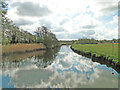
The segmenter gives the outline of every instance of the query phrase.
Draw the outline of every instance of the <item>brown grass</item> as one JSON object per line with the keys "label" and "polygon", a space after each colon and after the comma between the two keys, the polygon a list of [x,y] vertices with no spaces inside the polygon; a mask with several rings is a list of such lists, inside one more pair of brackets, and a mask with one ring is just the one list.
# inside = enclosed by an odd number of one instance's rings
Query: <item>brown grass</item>
{"label": "brown grass", "polygon": [[25,52],[26,50],[30,51],[29,50],[41,49],[45,49],[45,47],[42,43],[40,44],[15,44],[3,45],[2,48],[2,53],[7,53],[20,52]]}

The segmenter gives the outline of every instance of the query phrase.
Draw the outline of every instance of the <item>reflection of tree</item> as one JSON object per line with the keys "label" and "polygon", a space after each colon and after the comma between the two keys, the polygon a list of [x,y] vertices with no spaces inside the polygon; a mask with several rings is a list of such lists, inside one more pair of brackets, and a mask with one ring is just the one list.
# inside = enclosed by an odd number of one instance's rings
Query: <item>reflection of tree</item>
{"label": "reflection of tree", "polygon": [[2,63],[1,61],[0,66],[2,66],[2,70],[6,70],[7,69],[21,67],[27,65],[33,64],[33,61],[36,60],[36,56],[40,58],[41,59],[42,59],[45,52],[46,51],[35,51],[33,52],[24,53],[14,54],[6,55],[2,56]]}
{"label": "reflection of tree", "polygon": [[57,48],[53,49],[50,49],[46,50],[46,51],[43,56],[43,58],[38,55],[37,57],[36,55],[37,62],[34,63],[39,67],[43,67],[44,68],[51,64],[57,55],[58,51],[59,53],[60,47]]}
{"label": "reflection of tree", "polygon": [[35,55],[35,61],[36,59],[38,63],[43,57],[43,55],[37,55],[36,57]]}
{"label": "reflection of tree", "polygon": [[54,57],[54,51],[55,50],[49,49],[45,52],[43,60],[45,63],[52,60]]}
{"label": "reflection of tree", "polygon": [[16,61],[18,60],[10,61],[8,62],[3,60],[3,61],[1,64],[0,62],[0,66],[2,66],[2,71],[4,71],[8,69],[14,68],[18,68],[20,66],[20,62]]}
{"label": "reflection of tree", "polygon": [[[21,55],[17,54],[19,55],[15,54],[8,56],[6,56],[2,57],[3,61],[2,59],[2,63],[0,63],[0,66],[2,66],[2,70],[4,71],[8,69],[14,68],[18,68],[19,66],[19,68],[24,66],[33,64],[33,60],[35,65],[36,63],[36,66],[40,67],[44,67],[42,68],[46,67],[52,63],[57,54],[57,53],[60,49],[60,47],[53,49],[49,49],[44,52],[45,51],[39,51],[31,53],[24,53],[24,55],[22,54],[23,55],[19,54]],[[17,57],[19,58],[16,58]]]}

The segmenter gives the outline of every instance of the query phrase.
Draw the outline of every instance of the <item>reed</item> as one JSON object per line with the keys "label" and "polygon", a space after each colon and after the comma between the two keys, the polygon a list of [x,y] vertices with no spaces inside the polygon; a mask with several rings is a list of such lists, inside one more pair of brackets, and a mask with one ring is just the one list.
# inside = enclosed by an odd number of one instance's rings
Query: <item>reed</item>
{"label": "reed", "polygon": [[13,44],[3,45],[2,48],[2,53],[7,53],[20,52],[25,52],[27,49],[27,51],[39,49],[45,49],[45,46],[41,43],[39,44]]}

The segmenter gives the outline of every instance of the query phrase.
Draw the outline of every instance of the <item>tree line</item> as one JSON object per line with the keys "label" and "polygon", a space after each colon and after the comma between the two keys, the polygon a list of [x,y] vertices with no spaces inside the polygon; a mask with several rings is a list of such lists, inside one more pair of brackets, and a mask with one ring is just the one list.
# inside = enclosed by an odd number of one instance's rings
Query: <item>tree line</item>
{"label": "tree line", "polygon": [[4,28],[2,28],[2,44],[9,44],[24,43],[44,43],[44,45],[48,48],[53,46],[57,46],[58,45],[58,41],[55,35],[56,34],[54,34],[44,26],[36,28],[38,29],[36,30],[35,31],[32,35],[30,32],[26,31],[25,31],[22,29],[14,25],[10,24],[7,24],[7,22],[4,26]]}
{"label": "tree line", "polygon": [[115,39],[109,40],[103,39],[105,40],[97,40],[93,38],[90,39],[86,38],[83,38],[79,39],[75,41],[73,41],[74,43],[79,44],[92,44],[105,43],[120,43],[120,39]]}
{"label": "tree line", "polygon": [[1,3],[1,8],[3,9],[0,9],[2,18],[1,24],[2,26],[1,30],[2,42],[3,45],[8,44],[24,43],[42,43],[47,47],[45,48],[50,48],[58,45],[59,44],[57,39],[55,35],[56,34],[54,34],[44,26],[38,27],[37,30],[35,30],[33,34],[20,28],[14,24],[12,20],[11,20],[5,16],[7,12],[7,7],[8,5],[4,2]]}

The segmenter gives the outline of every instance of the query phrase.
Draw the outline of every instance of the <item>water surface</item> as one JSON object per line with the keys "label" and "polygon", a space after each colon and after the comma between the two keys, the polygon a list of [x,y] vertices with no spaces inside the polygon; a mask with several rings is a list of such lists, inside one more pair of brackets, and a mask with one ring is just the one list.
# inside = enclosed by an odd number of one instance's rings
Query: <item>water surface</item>
{"label": "water surface", "polygon": [[[12,55],[3,57],[3,60],[4,62],[0,64],[2,67],[2,74],[0,71],[0,75],[2,78],[2,87],[5,88],[59,88],[57,87],[62,88],[118,88],[118,73],[114,70],[112,68],[105,66],[107,65],[102,65],[96,62],[94,62],[90,59],[77,54],[73,52],[70,48],[70,46],[62,46],[62,47],[51,50],[45,51],[40,51],[32,53],[28,53],[21,55]],[[114,72],[114,74],[111,73]]]}

